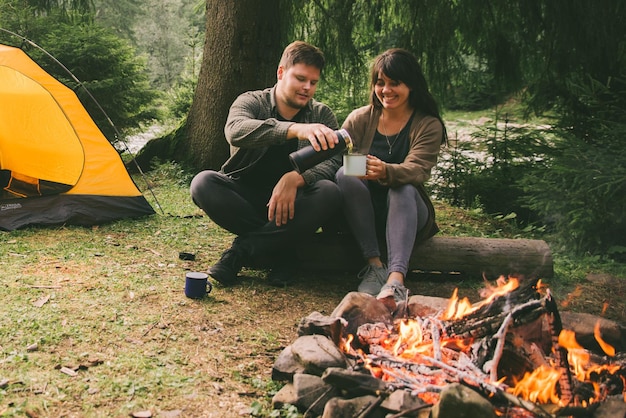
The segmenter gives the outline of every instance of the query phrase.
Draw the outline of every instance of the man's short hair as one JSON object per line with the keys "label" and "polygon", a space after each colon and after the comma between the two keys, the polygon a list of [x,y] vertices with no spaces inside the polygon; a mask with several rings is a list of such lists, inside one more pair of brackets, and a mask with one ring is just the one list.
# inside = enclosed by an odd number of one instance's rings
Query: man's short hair
{"label": "man's short hair", "polygon": [[284,50],[279,65],[286,69],[288,69],[294,65],[300,63],[316,67],[321,71],[325,65],[325,58],[323,52],[318,48],[310,44],[303,41],[296,41],[289,44]]}

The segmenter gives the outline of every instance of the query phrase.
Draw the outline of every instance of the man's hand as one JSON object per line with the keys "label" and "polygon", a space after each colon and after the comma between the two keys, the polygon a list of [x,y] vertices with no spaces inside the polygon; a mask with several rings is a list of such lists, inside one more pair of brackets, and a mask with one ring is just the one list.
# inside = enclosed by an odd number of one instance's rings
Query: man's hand
{"label": "man's hand", "polygon": [[338,141],[335,131],[323,124],[315,123],[310,124],[296,123],[289,127],[287,135],[288,138],[296,138],[299,140],[308,140],[316,151],[325,150],[329,148],[334,148]]}
{"label": "man's hand", "polygon": [[297,189],[304,185],[304,180],[301,175],[294,171],[291,171],[282,176],[274,188],[268,204],[268,221],[275,221],[276,225],[280,226],[285,224],[295,216],[295,201]]}

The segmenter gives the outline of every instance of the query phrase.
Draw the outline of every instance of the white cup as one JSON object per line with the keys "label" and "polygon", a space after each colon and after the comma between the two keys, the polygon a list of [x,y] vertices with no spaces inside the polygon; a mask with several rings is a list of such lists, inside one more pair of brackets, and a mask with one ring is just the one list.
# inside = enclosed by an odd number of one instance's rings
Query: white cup
{"label": "white cup", "polygon": [[366,165],[367,157],[363,154],[353,153],[351,154],[344,154],[343,157],[344,174],[350,176],[366,176]]}

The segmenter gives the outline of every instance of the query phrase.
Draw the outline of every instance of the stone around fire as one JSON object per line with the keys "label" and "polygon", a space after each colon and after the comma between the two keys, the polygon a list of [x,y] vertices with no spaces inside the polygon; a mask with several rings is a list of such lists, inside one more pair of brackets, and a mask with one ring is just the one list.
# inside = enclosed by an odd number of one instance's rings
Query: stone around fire
{"label": "stone around fire", "polygon": [[431,413],[431,418],[496,418],[493,406],[488,400],[471,389],[459,384],[449,384],[441,393],[439,402],[433,406]]}
{"label": "stone around fire", "polygon": [[297,338],[291,346],[291,350],[294,357],[300,364],[304,366],[306,372],[312,374],[320,376],[327,368],[334,367],[347,367],[345,356],[340,350],[328,337],[320,335],[306,335]]}

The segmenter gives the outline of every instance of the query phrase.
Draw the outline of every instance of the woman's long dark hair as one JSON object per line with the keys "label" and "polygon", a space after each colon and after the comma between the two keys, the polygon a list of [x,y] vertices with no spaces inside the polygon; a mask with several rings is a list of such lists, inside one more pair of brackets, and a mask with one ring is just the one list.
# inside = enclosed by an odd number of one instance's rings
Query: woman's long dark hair
{"label": "woman's long dark hair", "polygon": [[371,73],[371,90],[370,103],[377,108],[382,108],[382,104],[377,97],[375,93],[375,86],[379,78],[379,73],[382,73],[392,80],[402,82],[410,88],[409,100],[410,105],[415,109],[427,115],[433,116],[440,120],[443,127],[442,143],[447,143],[447,132],[439,111],[439,106],[429,90],[428,86],[421,67],[414,55],[410,52],[404,49],[398,48],[389,49],[377,56],[372,66]]}

